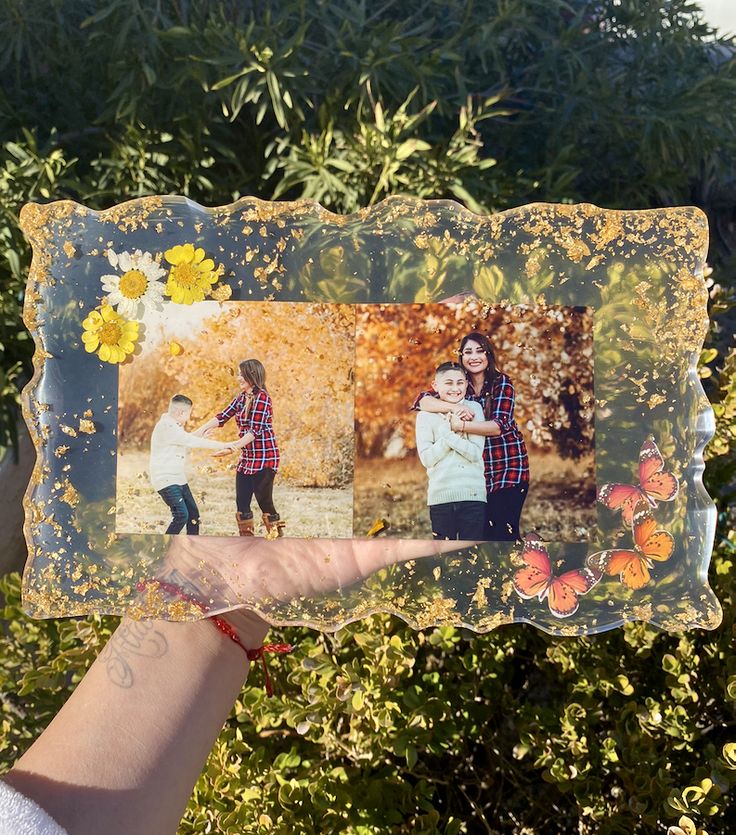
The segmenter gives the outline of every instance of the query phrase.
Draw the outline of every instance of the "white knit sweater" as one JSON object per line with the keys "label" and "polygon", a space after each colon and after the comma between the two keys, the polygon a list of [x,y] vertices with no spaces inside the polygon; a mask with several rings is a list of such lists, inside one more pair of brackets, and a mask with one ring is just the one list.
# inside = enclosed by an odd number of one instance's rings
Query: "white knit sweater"
{"label": "white knit sweater", "polygon": [[199,448],[216,450],[224,448],[223,442],[205,438],[188,432],[168,413],[163,413],[153,430],[151,438],[149,466],[149,478],[153,488],[157,491],[171,485],[184,485],[189,481],[186,472],[188,449]]}
{"label": "white knit sweater", "polygon": [[[428,480],[427,505],[461,501],[486,501],[486,487],[484,473],[483,451],[485,443],[485,436],[453,431],[445,414],[419,410],[416,419],[416,435],[417,451],[422,464],[427,468]],[[475,401],[462,400],[463,404],[468,406],[474,413],[474,420],[485,421],[481,405]]]}

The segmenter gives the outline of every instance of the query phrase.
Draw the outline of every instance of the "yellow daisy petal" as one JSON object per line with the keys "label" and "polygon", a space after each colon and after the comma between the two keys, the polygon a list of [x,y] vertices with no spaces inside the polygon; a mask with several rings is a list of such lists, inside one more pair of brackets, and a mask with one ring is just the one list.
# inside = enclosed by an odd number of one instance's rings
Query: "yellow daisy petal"
{"label": "yellow daisy petal", "polygon": [[101,360],[106,362],[110,361],[111,353],[111,345],[103,344],[100,348],[99,352],[99,356]]}
{"label": "yellow daisy petal", "polygon": [[93,311],[83,320],[82,325],[85,330],[91,330],[98,327],[102,324],[102,317],[95,311]]}
{"label": "yellow daisy petal", "polygon": [[215,265],[213,259],[206,259],[200,262],[197,268],[203,272],[206,271],[210,271],[214,270]]}
{"label": "yellow daisy petal", "polygon": [[183,249],[181,245],[175,245],[174,247],[164,252],[164,257],[170,264],[175,265],[179,264],[183,259],[184,261]]}
{"label": "yellow daisy petal", "polygon": [[127,339],[135,341],[137,339],[139,331],[139,323],[135,321],[131,321],[126,323],[122,327],[122,333]]}
{"label": "yellow daisy petal", "polygon": [[100,309],[100,314],[103,321],[107,322],[114,321],[117,315],[111,306],[107,304],[103,304]]}
{"label": "yellow daisy petal", "polygon": [[193,255],[193,263],[198,264],[203,260],[205,253],[204,248],[195,248]]}
{"label": "yellow daisy petal", "polygon": [[99,345],[99,340],[93,336],[91,340],[84,341],[84,347],[86,352],[91,353],[95,352]]}

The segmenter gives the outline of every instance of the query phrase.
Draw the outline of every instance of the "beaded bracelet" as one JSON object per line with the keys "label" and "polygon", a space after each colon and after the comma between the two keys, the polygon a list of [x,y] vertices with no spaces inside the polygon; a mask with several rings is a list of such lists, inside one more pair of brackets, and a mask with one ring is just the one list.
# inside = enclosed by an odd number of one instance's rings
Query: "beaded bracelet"
{"label": "beaded bracelet", "polygon": [[[272,644],[266,644],[254,649],[246,648],[234,628],[222,617],[215,615],[209,615],[206,619],[211,621],[216,628],[242,648],[250,662],[261,659],[263,668],[266,694],[270,697],[274,696],[271,678],[269,674],[265,658],[267,652],[283,654],[290,652],[294,649],[293,645],[280,643]],[[176,585],[165,581],[154,579],[137,583],[137,590],[143,592],[148,585],[154,583],[165,592],[174,595],[191,603],[204,612],[208,611],[205,604]]]}

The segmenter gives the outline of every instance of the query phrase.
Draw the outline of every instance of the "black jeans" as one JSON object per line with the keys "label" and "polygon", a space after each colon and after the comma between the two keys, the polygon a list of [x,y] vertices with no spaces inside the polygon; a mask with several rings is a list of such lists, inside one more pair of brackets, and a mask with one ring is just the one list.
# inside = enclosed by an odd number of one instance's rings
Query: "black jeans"
{"label": "black jeans", "polygon": [[242,518],[247,519],[252,518],[251,503],[254,494],[258,505],[263,513],[267,513],[276,520],[281,518],[276,511],[273,502],[273,484],[276,473],[272,468],[267,467],[253,474],[245,474],[236,471],[236,503],[237,509],[241,514]]}
{"label": "black jeans", "polygon": [[484,530],[486,513],[485,502],[467,500],[454,502],[442,503],[429,506],[430,516],[432,526],[433,538],[439,539],[483,541],[484,537]]}
{"label": "black jeans", "polygon": [[192,535],[199,535],[199,511],[188,484],[181,485],[170,485],[158,491],[163,499],[172,511],[172,520],[165,534],[179,534],[183,528],[186,524],[186,533]]}
{"label": "black jeans", "polygon": [[486,518],[487,532],[482,538],[493,541],[515,541],[521,539],[519,528],[520,517],[523,505],[528,495],[529,482],[523,482],[514,486],[487,493],[487,514]]}

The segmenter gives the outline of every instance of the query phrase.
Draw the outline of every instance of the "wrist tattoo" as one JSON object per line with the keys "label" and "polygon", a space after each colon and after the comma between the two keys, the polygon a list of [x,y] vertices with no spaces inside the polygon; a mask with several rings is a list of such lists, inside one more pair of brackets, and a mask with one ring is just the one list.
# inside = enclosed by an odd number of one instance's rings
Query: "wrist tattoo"
{"label": "wrist tattoo", "polygon": [[113,683],[122,688],[129,688],[133,686],[134,680],[133,672],[129,659],[132,656],[151,658],[161,658],[168,650],[168,644],[164,635],[155,629],[154,624],[150,621],[136,621],[122,624],[117,629],[101,653],[99,657],[105,664],[106,670],[109,678]]}

